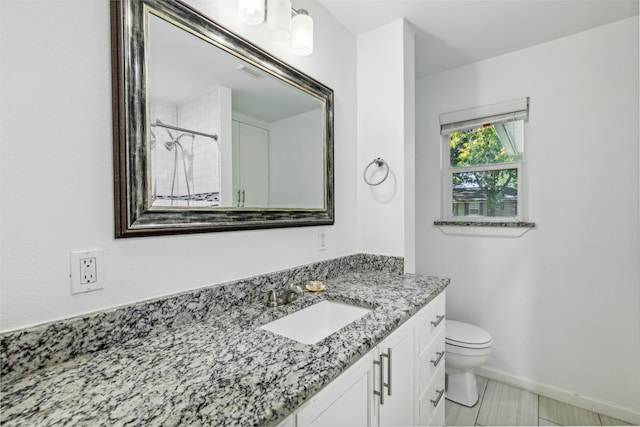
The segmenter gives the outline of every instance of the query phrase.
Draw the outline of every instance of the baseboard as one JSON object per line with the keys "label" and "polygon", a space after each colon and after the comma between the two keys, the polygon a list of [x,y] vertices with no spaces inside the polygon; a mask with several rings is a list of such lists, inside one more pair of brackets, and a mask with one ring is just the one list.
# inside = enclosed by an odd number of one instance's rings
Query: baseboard
{"label": "baseboard", "polygon": [[513,375],[496,369],[484,367],[480,367],[475,369],[478,375],[526,390],[553,399],[585,409],[612,417],[636,425],[640,425],[640,410],[619,406],[613,403],[599,400],[554,387],[542,384],[529,379]]}

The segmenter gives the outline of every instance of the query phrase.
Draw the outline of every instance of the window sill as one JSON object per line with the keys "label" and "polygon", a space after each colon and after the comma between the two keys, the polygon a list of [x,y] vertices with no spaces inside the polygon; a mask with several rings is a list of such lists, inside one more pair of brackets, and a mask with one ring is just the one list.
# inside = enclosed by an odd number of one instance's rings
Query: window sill
{"label": "window sill", "polygon": [[532,222],[487,222],[465,221],[434,221],[434,225],[438,227],[444,234],[451,235],[481,236],[494,237],[519,237],[537,226]]}

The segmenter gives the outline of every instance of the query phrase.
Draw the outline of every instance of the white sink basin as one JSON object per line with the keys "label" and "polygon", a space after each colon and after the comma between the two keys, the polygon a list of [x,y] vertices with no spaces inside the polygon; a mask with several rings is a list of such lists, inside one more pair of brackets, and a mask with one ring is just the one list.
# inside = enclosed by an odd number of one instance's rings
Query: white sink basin
{"label": "white sink basin", "polygon": [[372,311],[371,309],[351,305],[339,302],[331,301],[323,301],[313,305],[274,321],[260,327],[260,328],[305,344],[314,344],[332,334],[342,328]]}

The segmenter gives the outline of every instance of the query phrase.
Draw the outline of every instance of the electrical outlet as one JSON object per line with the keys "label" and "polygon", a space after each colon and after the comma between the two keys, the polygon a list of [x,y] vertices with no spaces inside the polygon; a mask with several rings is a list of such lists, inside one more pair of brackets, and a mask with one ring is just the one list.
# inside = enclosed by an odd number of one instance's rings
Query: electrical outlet
{"label": "electrical outlet", "polygon": [[93,257],[88,258],[80,258],[80,267],[81,271],[80,276],[80,282],[82,285],[89,284],[97,282],[96,259],[97,258]]}
{"label": "electrical outlet", "polygon": [[327,247],[326,234],[324,230],[320,230],[319,232],[318,230],[318,251],[326,251]]}
{"label": "electrical outlet", "polygon": [[84,293],[99,290],[104,288],[104,280],[102,254],[102,249],[97,250],[92,250],[71,252],[70,261],[71,293],[73,294]]}

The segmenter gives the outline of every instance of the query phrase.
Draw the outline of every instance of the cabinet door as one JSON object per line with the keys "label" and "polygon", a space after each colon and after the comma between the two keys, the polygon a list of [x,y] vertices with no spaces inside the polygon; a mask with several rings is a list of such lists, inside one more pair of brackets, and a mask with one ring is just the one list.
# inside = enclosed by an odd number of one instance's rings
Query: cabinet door
{"label": "cabinet door", "polygon": [[418,400],[416,394],[416,383],[417,379],[416,358],[417,354],[416,347],[415,323],[411,318],[395,332],[382,342],[378,347],[381,364],[374,374],[376,390],[380,388],[380,372],[383,376],[383,396],[376,396],[379,411],[378,416],[378,425],[383,426],[415,425],[417,416],[416,404]]}
{"label": "cabinet door", "polygon": [[370,409],[371,405],[373,360],[372,354],[367,354],[312,398],[304,408],[297,413],[297,426],[371,426]]}

